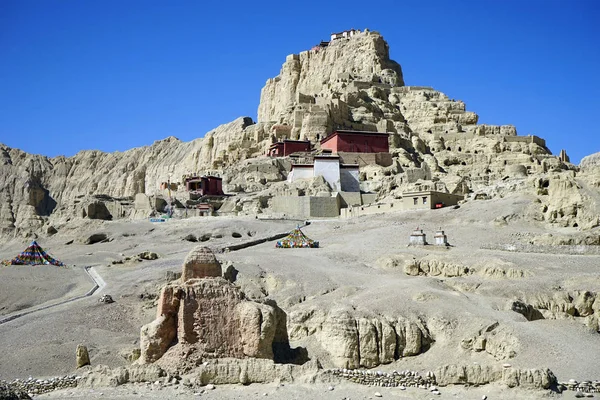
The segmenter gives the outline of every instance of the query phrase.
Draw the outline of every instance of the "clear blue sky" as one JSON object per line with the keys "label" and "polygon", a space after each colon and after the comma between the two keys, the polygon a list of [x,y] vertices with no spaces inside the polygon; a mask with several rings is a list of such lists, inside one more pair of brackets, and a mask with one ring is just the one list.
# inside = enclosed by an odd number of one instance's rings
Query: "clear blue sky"
{"label": "clear blue sky", "polygon": [[392,58],[402,65],[406,85],[428,85],[466,103],[467,109],[479,113],[481,123],[516,125],[519,135],[534,134],[545,138],[554,155],[564,147],[575,164],[585,155],[600,151],[600,0],[576,0],[378,1],[307,1],[288,3],[280,1],[30,0],[0,0],[0,143],[48,156],[71,155],[83,149],[122,151],[173,135],[185,141],[200,137],[217,126],[244,115],[256,119],[260,90],[268,78],[277,75],[286,55],[306,50],[334,31],[369,28],[381,32],[390,45]]}

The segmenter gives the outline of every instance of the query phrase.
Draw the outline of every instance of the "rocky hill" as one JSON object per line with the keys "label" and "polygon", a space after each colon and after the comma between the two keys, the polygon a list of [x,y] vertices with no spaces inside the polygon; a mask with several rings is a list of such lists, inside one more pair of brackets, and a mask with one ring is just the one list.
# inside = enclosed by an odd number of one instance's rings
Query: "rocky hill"
{"label": "rocky hill", "polygon": [[190,173],[212,173],[222,176],[225,192],[238,194],[230,200],[228,211],[236,213],[268,212],[268,198],[287,189],[284,183],[290,162],[263,157],[271,142],[284,138],[311,140],[318,149],[320,140],[335,129],[343,128],[390,133],[390,147],[394,162],[389,167],[367,166],[361,173],[361,190],[377,193],[380,202],[396,198],[406,189],[429,188],[467,195],[467,199],[488,199],[519,190],[532,196],[532,205],[521,217],[585,229],[599,226],[597,156],[586,157],[579,167],[551,154],[542,138],[534,136],[520,136],[512,125],[494,126],[478,124],[478,114],[466,110],[465,104],[429,87],[405,86],[400,65],[389,58],[388,45],[380,34],[366,30],[349,38],[337,39],[287,57],[278,76],[267,81],[261,92],[257,123],[246,117],[221,125],[200,139],[185,143],[173,137],[124,152],[83,151],[72,157],[51,158],[26,153],[0,144],[0,235],[54,234],[75,219],[135,218],[134,196],[140,192],[152,197],[166,195],[160,183],[171,182],[177,185],[175,198],[183,198],[182,177]]}

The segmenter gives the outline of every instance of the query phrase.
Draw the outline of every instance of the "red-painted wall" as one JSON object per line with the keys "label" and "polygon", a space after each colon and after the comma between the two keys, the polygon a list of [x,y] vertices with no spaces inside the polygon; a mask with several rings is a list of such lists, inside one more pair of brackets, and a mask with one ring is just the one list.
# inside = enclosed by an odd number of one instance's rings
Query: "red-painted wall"
{"label": "red-painted wall", "polygon": [[338,150],[338,137],[339,136],[335,135],[324,143],[322,141],[321,145],[321,149],[328,149],[332,151],[333,152],[337,152]]}
{"label": "red-painted wall", "polygon": [[283,152],[283,156],[286,156],[295,152],[310,152],[311,150],[311,146],[310,142],[292,142],[284,141],[283,143],[284,147]]}
{"label": "red-painted wall", "polygon": [[217,179],[213,177],[207,177],[208,183],[208,189],[205,194],[210,195],[221,195],[223,194],[222,187],[222,181],[221,179]]}
{"label": "red-painted wall", "polygon": [[287,156],[293,153],[298,152],[311,152],[311,143],[308,141],[292,141],[284,140],[283,142],[279,142],[272,145],[269,150],[268,155],[272,157],[280,157]]}
{"label": "red-painted wall", "polygon": [[223,195],[222,186],[222,180],[215,177],[201,177],[193,181],[186,181],[186,187],[188,191],[199,191],[201,195]]}
{"label": "red-painted wall", "polygon": [[268,155],[272,157],[278,157],[283,155],[284,148],[284,144],[282,142],[278,142],[271,146],[269,150]]}
{"label": "red-painted wall", "polygon": [[333,152],[349,152],[370,153],[389,152],[389,143],[387,135],[373,135],[354,133],[339,133],[335,133],[332,138],[321,144],[321,148],[329,149]]}

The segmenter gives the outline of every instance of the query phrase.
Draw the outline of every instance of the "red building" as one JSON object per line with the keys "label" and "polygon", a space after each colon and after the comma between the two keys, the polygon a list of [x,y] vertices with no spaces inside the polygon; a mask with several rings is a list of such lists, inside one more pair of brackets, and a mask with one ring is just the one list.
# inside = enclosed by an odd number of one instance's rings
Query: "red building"
{"label": "red building", "polygon": [[275,157],[282,157],[297,152],[311,152],[311,145],[310,141],[302,141],[285,139],[281,142],[277,142],[273,144],[269,147],[268,156]]}
{"label": "red building", "polygon": [[185,179],[186,188],[189,193],[191,198],[198,198],[203,196],[212,195],[216,196],[220,195],[224,195],[222,188],[222,178],[213,176],[192,176]]}
{"label": "red building", "polygon": [[375,153],[385,153],[389,152],[389,134],[385,133],[361,131],[342,130],[338,130],[321,140],[321,149],[328,149],[335,153],[340,152]]}

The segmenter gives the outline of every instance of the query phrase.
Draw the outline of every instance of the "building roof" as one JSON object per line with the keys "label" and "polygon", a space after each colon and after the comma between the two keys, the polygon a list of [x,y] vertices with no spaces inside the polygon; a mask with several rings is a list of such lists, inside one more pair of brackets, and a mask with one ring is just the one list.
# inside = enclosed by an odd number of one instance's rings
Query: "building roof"
{"label": "building roof", "polygon": [[385,136],[389,136],[389,133],[385,132],[362,131],[350,130],[337,130],[332,133],[333,134],[337,134],[335,133],[342,134],[349,134],[366,135]]}
{"label": "building roof", "polygon": [[424,191],[419,191],[403,192],[402,194],[403,198],[405,196],[409,196],[430,195],[436,193],[440,193],[446,195],[454,196],[459,197],[464,197],[463,195],[459,195],[450,193],[443,192],[432,190],[422,190]]}
{"label": "building roof", "polygon": [[284,139],[283,142],[286,143],[310,143],[310,141],[308,140],[300,140]]}
{"label": "building roof", "polygon": [[208,175],[203,175],[205,176],[194,176],[186,177],[185,180],[186,182],[197,181],[204,179],[207,179],[212,180],[210,179],[222,180],[222,178],[220,177]]}
{"label": "building roof", "polygon": [[389,133],[376,132],[368,131],[343,130],[337,130],[333,132],[333,133],[322,139],[320,143],[323,143],[327,141],[337,135],[342,134],[358,135],[367,136],[371,136],[388,137]]}
{"label": "building roof", "polygon": [[316,155],[312,158],[319,159],[339,159],[340,157],[339,155],[335,154],[330,154],[326,155]]}
{"label": "building roof", "polygon": [[270,148],[273,148],[282,145],[286,143],[295,143],[310,144],[310,141],[308,140],[300,140],[284,139],[283,141],[279,141],[274,143],[270,145]]}
{"label": "building roof", "polygon": [[333,32],[330,34],[334,35],[338,35],[348,32],[355,32],[359,31],[353,28],[350,28],[352,29],[342,31],[340,32]]}
{"label": "building roof", "polygon": [[292,170],[294,168],[310,168],[314,167],[314,164],[292,164],[291,166]]}

